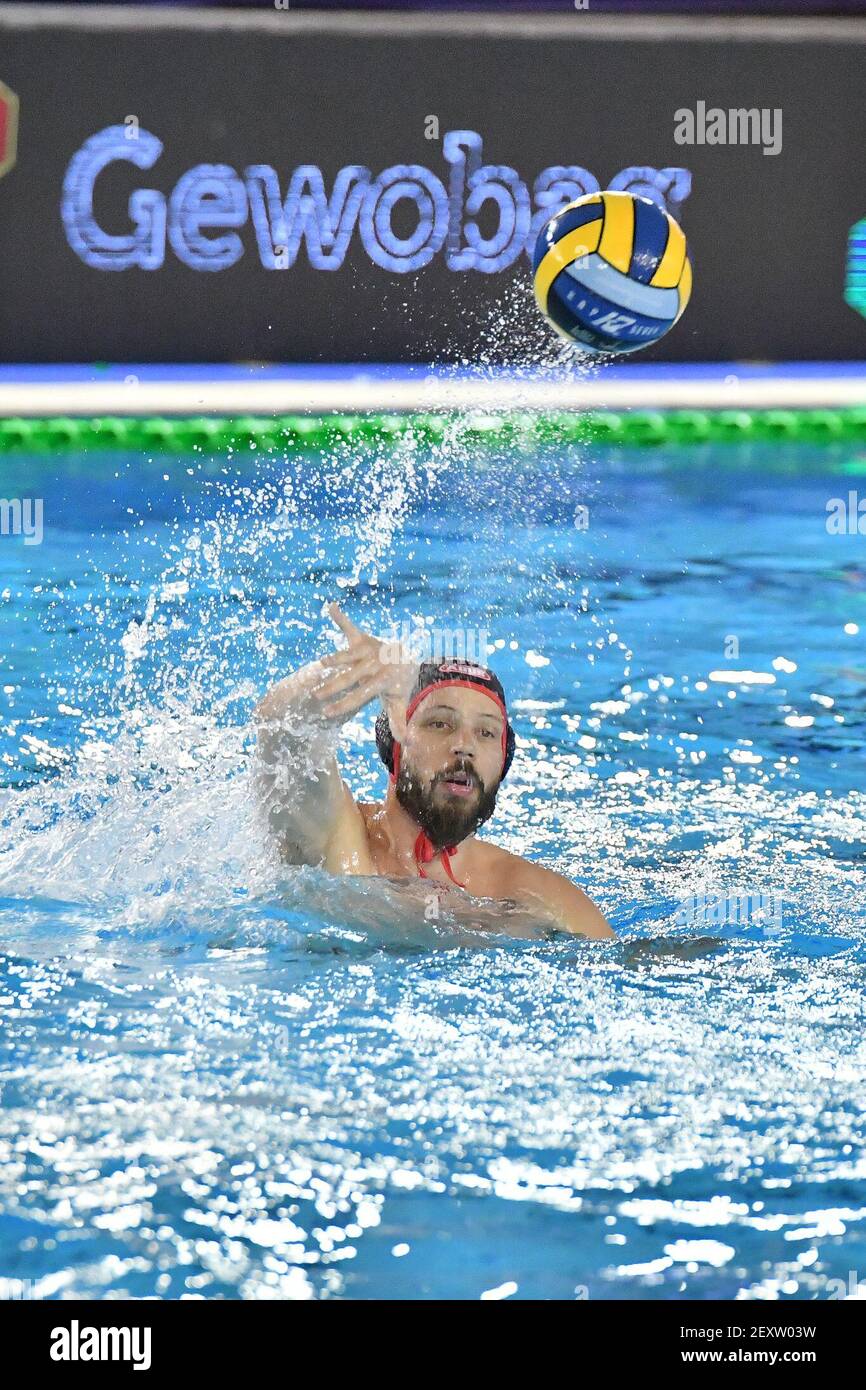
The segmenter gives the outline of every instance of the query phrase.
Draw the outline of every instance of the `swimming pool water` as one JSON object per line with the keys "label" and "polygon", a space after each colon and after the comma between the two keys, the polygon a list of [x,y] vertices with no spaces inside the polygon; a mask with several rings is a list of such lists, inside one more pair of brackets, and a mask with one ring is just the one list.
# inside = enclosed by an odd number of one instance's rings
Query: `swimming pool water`
{"label": "swimming pool water", "polygon": [[[854,448],[468,453],[453,442],[429,454],[411,447],[284,459],[250,450],[223,458],[4,457],[3,496],[44,499],[43,544],[0,536],[0,1279],[7,1294],[37,1297],[454,1298],[825,1298],[866,1286],[864,752],[866,577],[863,537],[828,534],[826,502],[858,486],[866,461]],[[621,939],[613,944],[510,938],[507,919],[489,910],[484,933],[444,917],[437,925],[388,885],[275,866],[262,843],[249,786],[249,711],[268,682],[329,647],[321,605],[340,596],[353,617],[381,631],[416,614],[451,630],[487,630],[512,707],[519,752],[486,834],[577,879],[602,906]],[[352,787],[366,797],[384,791],[368,710],[348,727],[342,759]]]}

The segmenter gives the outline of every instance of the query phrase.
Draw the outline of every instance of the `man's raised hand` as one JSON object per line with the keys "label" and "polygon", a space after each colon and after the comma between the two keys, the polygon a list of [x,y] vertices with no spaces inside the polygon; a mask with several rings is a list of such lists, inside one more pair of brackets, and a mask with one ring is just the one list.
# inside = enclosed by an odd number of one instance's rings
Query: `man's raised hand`
{"label": "man's raised hand", "polygon": [[328,673],[326,679],[314,689],[313,693],[326,719],[341,720],[351,717],[373,699],[379,696],[388,711],[392,726],[398,736],[409,688],[417,671],[417,662],[402,651],[397,643],[378,638],[358,628],[336,603],[330,603],[327,612],[347,640],[347,646],[321,659],[319,665]]}

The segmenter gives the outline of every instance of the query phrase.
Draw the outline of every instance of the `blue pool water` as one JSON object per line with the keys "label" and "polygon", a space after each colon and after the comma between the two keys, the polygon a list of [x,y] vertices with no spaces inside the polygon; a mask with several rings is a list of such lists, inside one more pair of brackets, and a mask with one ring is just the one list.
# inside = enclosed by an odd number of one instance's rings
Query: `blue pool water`
{"label": "blue pool water", "polygon": [[[863,485],[866,457],[855,449],[725,448],[630,453],[596,448],[472,456],[452,440],[445,447],[284,459],[247,450],[224,458],[4,457],[3,496],[44,499],[44,543],[0,537],[0,1293],[35,1297],[456,1298],[825,1298],[866,1286],[864,750],[866,571],[863,537],[828,534],[826,501]],[[507,915],[488,906],[428,923],[419,900],[385,884],[278,867],[263,844],[249,782],[249,711],[268,683],[330,646],[321,605],[341,595],[352,617],[381,631],[416,614],[449,629],[486,629],[512,704],[519,753],[486,834],[577,879],[603,907],[621,939],[611,944],[513,934]],[[383,792],[368,710],[347,728],[342,761],[359,795]]]}

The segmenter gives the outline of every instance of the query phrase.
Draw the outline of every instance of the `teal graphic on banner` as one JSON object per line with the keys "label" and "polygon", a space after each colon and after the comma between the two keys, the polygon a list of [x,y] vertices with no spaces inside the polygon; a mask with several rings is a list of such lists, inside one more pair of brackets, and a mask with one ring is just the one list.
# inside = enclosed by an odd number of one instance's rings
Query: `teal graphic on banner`
{"label": "teal graphic on banner", "polygon": [[866,318],[866,217],[852,227],[849,234],[844,298],[851,307]]}

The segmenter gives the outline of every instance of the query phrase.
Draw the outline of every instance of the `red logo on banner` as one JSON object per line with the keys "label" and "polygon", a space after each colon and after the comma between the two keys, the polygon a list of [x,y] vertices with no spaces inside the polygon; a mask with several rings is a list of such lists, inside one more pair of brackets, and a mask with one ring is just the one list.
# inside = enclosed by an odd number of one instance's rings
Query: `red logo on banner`
{"label": "red logo on banner", "polygon": [[18,97],[0,80],[0,178],[15,165],[17,149]]}

